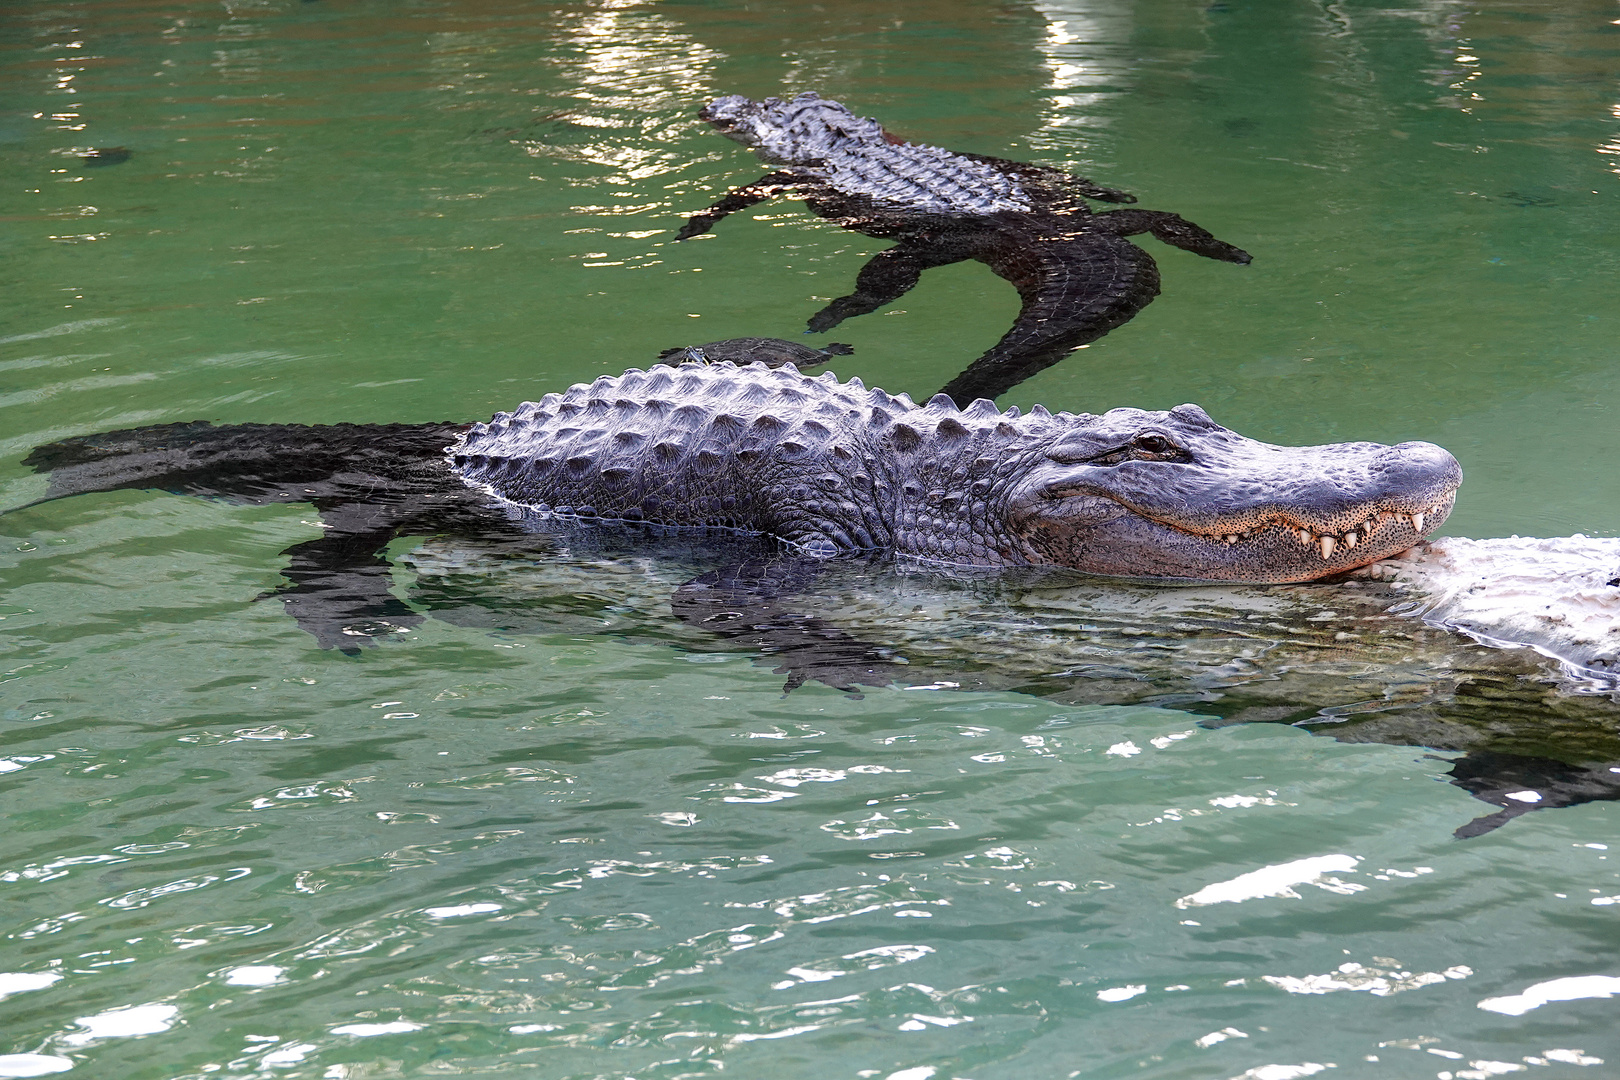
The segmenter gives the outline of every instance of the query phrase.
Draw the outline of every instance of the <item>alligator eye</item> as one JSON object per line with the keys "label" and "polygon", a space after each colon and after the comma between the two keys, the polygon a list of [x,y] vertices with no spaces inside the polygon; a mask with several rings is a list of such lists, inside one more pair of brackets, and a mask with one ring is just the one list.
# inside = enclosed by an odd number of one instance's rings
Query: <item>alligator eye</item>
{"label": "alligator eye", "polygon": [[1158,434],[1144,434],[1136,437],[1132,443],[1133,448],[1146,453],[1156,455],[1168,454],[1177,451],[1177,447],[1168,439]]}

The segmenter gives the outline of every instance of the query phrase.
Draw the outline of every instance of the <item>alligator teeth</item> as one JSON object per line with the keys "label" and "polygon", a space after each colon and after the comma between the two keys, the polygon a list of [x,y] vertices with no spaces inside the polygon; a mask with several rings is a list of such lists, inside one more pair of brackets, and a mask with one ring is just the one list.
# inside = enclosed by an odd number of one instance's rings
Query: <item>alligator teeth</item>
{"label": "alligator teeth", "polygon": [[[1395,511],[1376,511],[1342,534],[1319,535],[1309,527],[1284,525],[1285,530],[1290,533],[1303,545],[1316,548],[1324,560],[1331,559],[1336,552],[1355,549],[1360,543],[1377,533],[1385,524],[1393,522],[1403,526],[1408,524],[1421,536],[1425,526],[1439,510],[1437,506],[1411,514]],[[1231,545],[1252,537],[1257,530],[1271,528],[1271,523],[1265,523],[1245,533],[1201,534],[1208,540]]]}

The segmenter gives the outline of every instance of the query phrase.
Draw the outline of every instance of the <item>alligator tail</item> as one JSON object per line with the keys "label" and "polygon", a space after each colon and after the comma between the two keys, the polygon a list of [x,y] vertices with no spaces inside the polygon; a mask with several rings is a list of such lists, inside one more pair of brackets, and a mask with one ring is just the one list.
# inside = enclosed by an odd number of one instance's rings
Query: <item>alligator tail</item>
{"label": "alligator tail", "polygon": [[50,478],[47,493],[29,505],[82,494],[120,490],[159,490],[254,503],[305,501],[338,476],[364,473],[404,479],[443,459],[443,448],[455,440],[467,425],[452,424],[328,425],[324,426],[251,424],[216,426],[204,420],[128,429],[68,438],[36,447],[21,463]]}

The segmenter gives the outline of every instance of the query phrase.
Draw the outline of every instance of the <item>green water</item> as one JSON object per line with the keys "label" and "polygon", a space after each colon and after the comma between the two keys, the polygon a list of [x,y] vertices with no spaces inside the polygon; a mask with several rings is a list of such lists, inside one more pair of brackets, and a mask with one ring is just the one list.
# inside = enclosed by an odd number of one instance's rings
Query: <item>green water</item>
{"label": "green water", "polygon": [[[798,689],[744,655],[698,647],[661,611],[624,623],[611,573],[523,632],[438,619],[355,660],[320,650],[270,601],[286,547],[318,534],[309,507],[248,508],[127,491],[38,506],[2,519],[0,749],[0,1056],[0,1076],[51,1067],[90,1077],[590,1077],[1203,1078],[1595,1076],[1620,1066],[1619,1000],[1583,997],[1508,1016],[1478,1004],[1562,976],[1620,976],[1620,818],[1612,801],[1530,814],[1473,841],[1450,831],[1491,808],[1442,781],[1449,762],[1418,747],[1343,743],[1274,725],[1199,726],[1197,714],[1143,706],[1062,704],[1038,693]],[[43,490],[17,459],[52,437],[165,421],[467,421],[687,343],[747,334],[791,335],[883,245],[772,202],[687,245],[669,243],[683,216],[766,169],[691,117],[710,96],[817,89],[922,142],[1067,166],[1197,222],[1256,255],[1242,268],[1155,246],[1165,294],[1130,324],[1013,391],[1006,402],[1078,409],[1196,403],[1244,434],[1281,442],[1429,439],[1452,449],[1469,475],[1448,531],[1463,535],[1620,535],[1616,442],[1620,11],[1611,3],[1222,3],[688,2],[9,0],[0,10],[0,503],[15,507]],[[836,369],[896,392],[931,393],[998,337],[1017,309],[1010,286],[974,263],[932,271],[895,307],[837,329],[858,351]],[[1321,886],[1207,906],[1184,899],[1261,867],[1338,854]],[[126,163],[84,168],[87,147],[127,147]]]}

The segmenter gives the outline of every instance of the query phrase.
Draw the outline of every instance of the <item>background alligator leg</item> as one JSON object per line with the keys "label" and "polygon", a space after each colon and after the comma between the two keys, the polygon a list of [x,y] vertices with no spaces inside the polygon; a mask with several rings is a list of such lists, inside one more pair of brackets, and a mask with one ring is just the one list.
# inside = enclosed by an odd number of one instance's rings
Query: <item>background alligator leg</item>
{"label": "background alligator leg", "polygon": [[971,253],[945,244],[929,245],[908,241],[876,254],[859,272],[854,293],[836,299],[808,320],[809,332],[827,332],[849,317],[869,313],[896,300],[916,285],[922,272],[927,269],[962,261],[972,257]]}
{"label": "background alligator leg", "polygon": [[730,214],[744,209],[792,189],[804,180],[799,175],[789,171],[775,171],[748,185],[736,189],[707,209],[690,217],[674,238],[678,241],[685,240],[706,233],[719,221]]}
{"label": "background alligator leg", "polygon": [[788,693],[812,679],[841,690],[854,692],[858,685],[885,687],[899,680],[907,668],[883,647],[861,640],[819,618],[803,613],[791,597],[811,585],[820,572],[820,561],[777,556],[751,560],[701,576],[677,589],[670,602],[676,618],[727,641],[765,654],[756,663],[776,665],[773,672],[789,676],[783,690]]}
{"label": "background alligator leg", "polygon": [[1249,264],[1253,258],[1243,250],[1219,240],[1206,230],[1173,213],[1143,210],[1121,210],[1098,213],[1093,218],[1093,224],[1122,236],[1150,233],[1163,243],[1210,258],[1241,264]]}
{"label": "background alligator leg", "polygon": [[941,390],[963,409],[980,397],[992,399],[1068,355],[1074,349],[1095,340],[1130,320],[1159,293],[1159,274],[1152,256],[1125,239],[1102,233],[1071,241],[1031,242],[1021,235],[982,256],[995,273],[1015,285],[1024,301],[1019,317],[1000,340]]}

